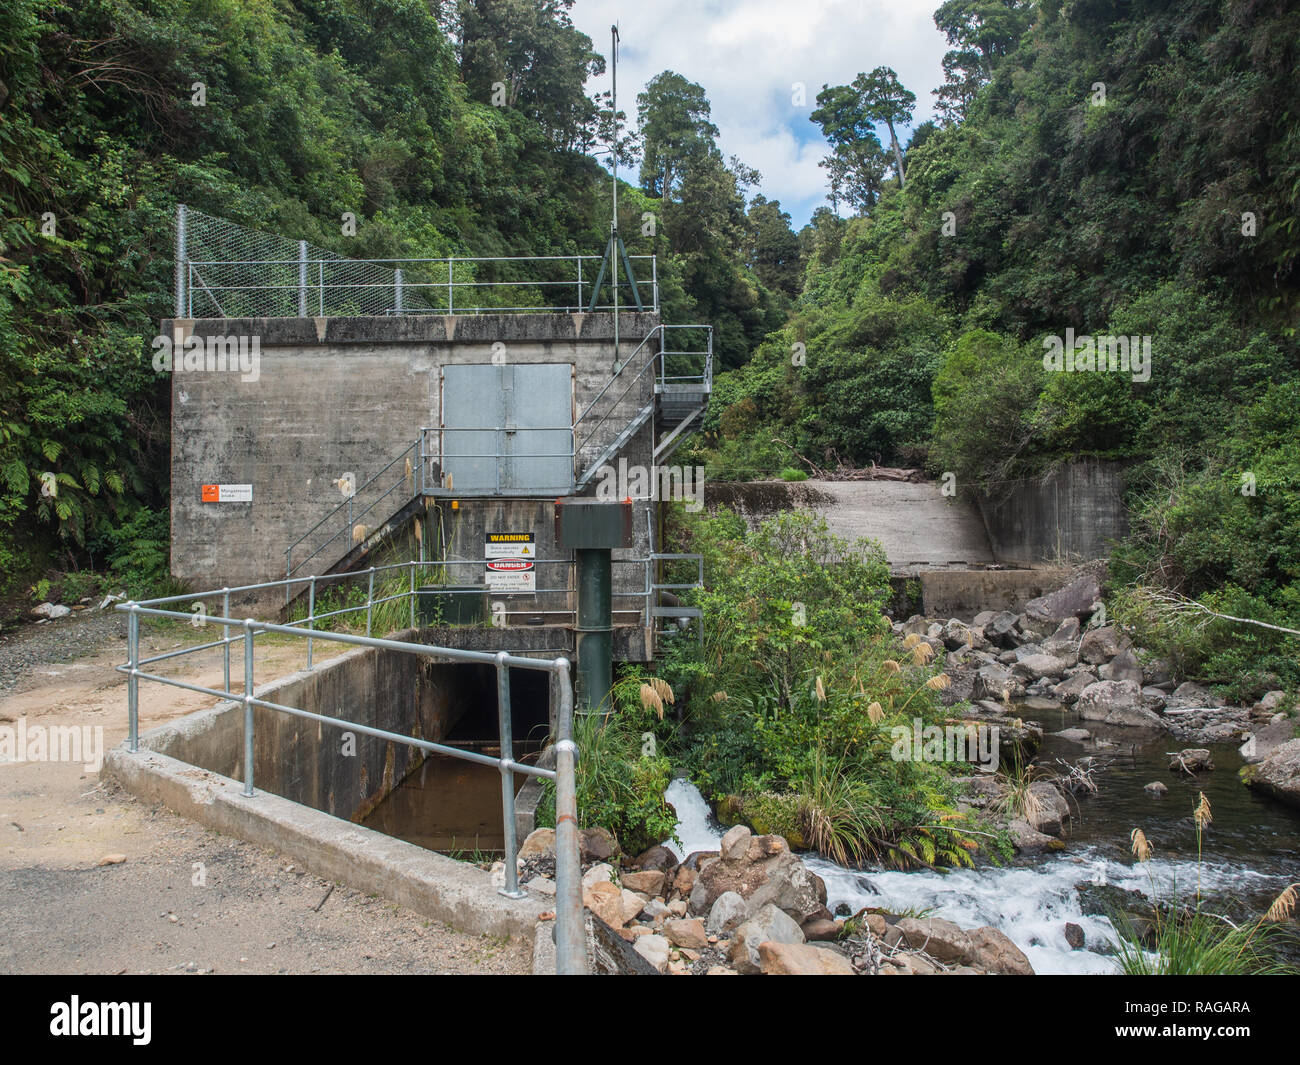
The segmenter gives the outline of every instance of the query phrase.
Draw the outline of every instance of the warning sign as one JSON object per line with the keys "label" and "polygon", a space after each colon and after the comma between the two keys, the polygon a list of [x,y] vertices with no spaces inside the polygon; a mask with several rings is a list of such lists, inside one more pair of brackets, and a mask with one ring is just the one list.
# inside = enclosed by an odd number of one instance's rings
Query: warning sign
{"label": "warning sign", "polygon": [[253,494],[253,488],[252,484],[232,485],[215,485],[203,485],[201,489],[201,502],[227,503],[236,502],[252,502]]}
{"label": "warning sign", "polygon": [[487,533],[485,539],[486,586],[490,590],[504,592],[535,593],[536,589],[536,572],[535,567],[536,551],[534,533]]}

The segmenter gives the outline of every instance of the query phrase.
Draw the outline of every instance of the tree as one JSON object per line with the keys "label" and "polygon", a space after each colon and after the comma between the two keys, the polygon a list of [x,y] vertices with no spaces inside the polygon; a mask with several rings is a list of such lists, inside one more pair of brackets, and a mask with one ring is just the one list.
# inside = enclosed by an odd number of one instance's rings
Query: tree
{"label": "tree", "polygon": [[824,86],[817,98],[818,107],[811,116],[820,126],[834,150],[831,157],[822,164],[830,171],[833,201],[842,197],[860,207],[870,207],[878,196],[884,168],[881,164],[882,150],[874,129],[875,122],[884,122],[888,128],[900,185],[905,183],[903,156],[894,124],[911,121],[915,95],[901,86],[893,69],[881,66],[867,74],[859,74],[849,86]]}
{"label": "tree", "polygon": [[692,161],[701,161],[713,150],[718,131],[710,120],[711,108],[703,87],[667,69],[651,79],[637,98],[638,124],[642,141],[643,159],[640,174],[641,187],[650,195],[668,198]]}
{"label": "tree", "polygon": [[798,293],[800,266],[800,243],[790,224],[790,215],[782,211],[778,200],[768,201],[763,195],[757,195],[751,203],[748,214],[750,237],[747,248],[748,263],[765,285],[793,297]]}
{"label": "tree", "polygon": [[900,186],[905,185],[904,162],[894,124],[910,122],[915,101],[915,95],[901,85],[895,72],[890,68],[882,66],[876,68],[868,75],[860,75],[853,81],[853,86],[865,115],[872,120],[885,122],[889,130],[892,149],[895,157]]}
{"label": "tree", "polygon": [[970,103],[978,92],[990,79],[995,65],[1012,50],[1029,27],[1034,5],[1023,0],[948,0],[935,12],[934,21],[955,48],[944,55],[942,62],[946,83],[932,93],[938,98],[936,106],[945,124],[953,124],[965,119]]}

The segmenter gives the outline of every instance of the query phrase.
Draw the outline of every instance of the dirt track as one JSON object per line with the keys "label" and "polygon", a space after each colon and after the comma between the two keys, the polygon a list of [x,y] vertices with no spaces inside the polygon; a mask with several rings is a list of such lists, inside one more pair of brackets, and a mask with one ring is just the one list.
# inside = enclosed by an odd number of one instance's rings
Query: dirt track
{"label": "dirt track", "polygon": [[[529,971],[531,944],[462,935],[401,907],[304,874],[275,853],[221,835],[129,797],[79,764],[42,761],[0,764],[0,924],[0,973],[218,972],[520,973]],[[105,749],[121,743],[126,734],[126,681],[113,667],[125,659],[125,645],[106,618],[73,618],[32,628],[0,644],[0,663],[9,655],[11,687],[0,699],[0,724],[102,726]],[[141,685],[141,731],[210,703],[208,696],[148,683]],[[150,668],[220,688],[222,670],[220,650],[215,649]],[[272,643],[259,646],[256,663],[260,680],[292,670],[305,662],[302,648]],[[210,629],[141,634],[144,655],[213,638]],[[232,676],[243,678],[238,649],[232,656]],[[126,855],[121,864],[99,865],[108,855]],[[317,644],[317,661],[330,656],[329,646]],[[91,623],[96,631],[58,631]]]}

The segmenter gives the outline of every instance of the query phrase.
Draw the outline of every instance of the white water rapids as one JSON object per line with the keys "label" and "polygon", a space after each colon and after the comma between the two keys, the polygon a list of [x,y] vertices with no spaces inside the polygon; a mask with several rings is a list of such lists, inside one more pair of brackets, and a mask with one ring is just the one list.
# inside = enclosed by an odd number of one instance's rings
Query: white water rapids
{"label": "white water rapids", "polygon": [[[855,871],[811,855],[802,855],[804,862],[826,882],[830,910],[844,902],[855,912],[868,905],[892,912],[929,910],[927,915],[951,920],[964,928],[991,925],[1001,930],[1025,953],[1037,974],[1116,973],[1115,959],[1094,951],[1117,937],[1108,918],[1082,915],[1076,884],[1103,883],[1153,894],[1168,897],[1175,884],[1185,891],[1198,881],[1195,861],[1152,861],[1139,867],[1103,859],[1090,847],[1075,853],[1050,855],[1031,866],[993,866],[944,872]],[[677,811],[680,846],[668,840],[664,844],[681,859],[695,851],[716,850],[724,830],[712,817],[706,800],[688,780],[674,779],[664,795]],[[1205,863],[1200,870],[1200,885],[1205,891],[1224,888],[1240,890],[1247,879],[1269,882],[1274,878],[1234,865]],[[1066,942],[1064,928],[1067,921],[1079,925],[1086,935],[1085,949],[1072,950]]]}

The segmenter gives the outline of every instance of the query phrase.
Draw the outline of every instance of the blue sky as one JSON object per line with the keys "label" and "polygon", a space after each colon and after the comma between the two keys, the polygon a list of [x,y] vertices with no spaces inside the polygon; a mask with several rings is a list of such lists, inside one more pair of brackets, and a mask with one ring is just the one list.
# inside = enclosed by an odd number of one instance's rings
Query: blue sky
{"label": "blue sky", "polygon": [[[845,84],[858,74],[886,64],[917,97],[914,123],[933,117],[933,89],[942,83],[941,58],[949,47],[932,20],[939,0],[578,0],[569,12],[576,26],[592,38],[596,51],[608,57],[611,23],[620,24],[619,97],[621,108],[635,121],[635,96],[652,76],[668,68],[705,87],[724,156],[736,155],[763,175],[760,191],[770,199],[779,199],[797,230],[826,199],[825,170],[817,165],[828,151],[819,129],[808,119],[823,84]],[[807,88],[803,107],[792,104],[792,85],[798,81]],[[609,88],[608,74],[587,84],[591,93]]]}

